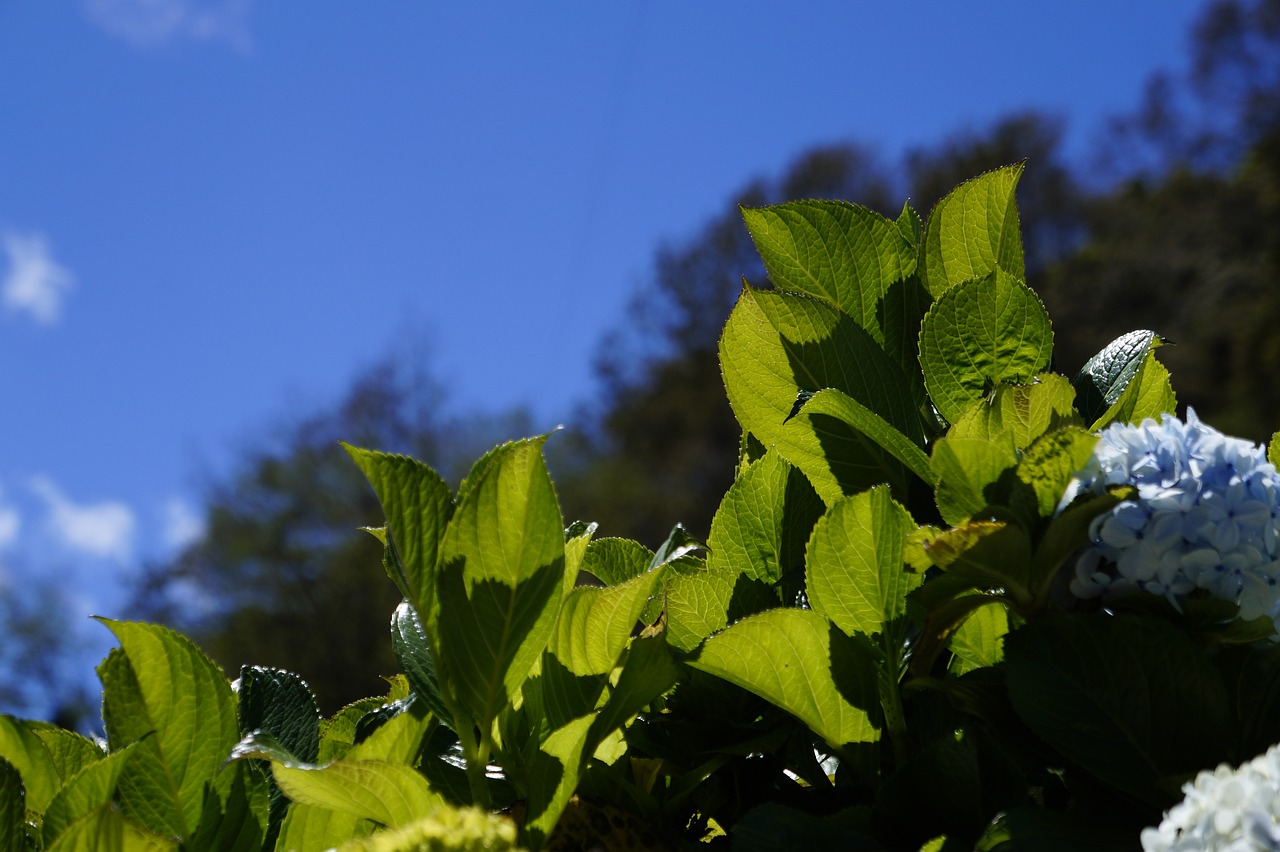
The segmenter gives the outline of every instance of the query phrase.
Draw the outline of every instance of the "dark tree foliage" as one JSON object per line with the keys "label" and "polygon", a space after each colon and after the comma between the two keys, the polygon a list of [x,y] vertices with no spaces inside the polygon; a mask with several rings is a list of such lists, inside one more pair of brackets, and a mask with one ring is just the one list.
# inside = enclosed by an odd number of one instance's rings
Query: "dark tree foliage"
{"label": "dark tree foliage", "polygon": [[81,649],[79,635],[65,628],[66,593],[50,579],[28,580],[19,584],[15,578],[18,572],[9,565],[0,565],[0,663],[0,713],[22,716],[47,716],[66,728],[77,729],[92,724],[92,702],[83,681],[77,681],[69,673],[70,664]]}
{"label": "dark tree foliage", "polygon": [[1154,186],[1136,180],[1090,202],[1086,219],[1091,238],[1077,253],[1052,267],[1037,285],[1055,322],[1059,369],[1073,371],[1108,341],[1133,328],[1151,328],[1177,344],[1161,351],[1161,359],[1174,375],[1181,404],[1194,406],[1202,417],[1227,432],[1261,442],[1280,424],[1280,399],[1275,392],[1280,360],[1280,183],[1280,134],[1261,140],[1231,175],[1179,170]]}

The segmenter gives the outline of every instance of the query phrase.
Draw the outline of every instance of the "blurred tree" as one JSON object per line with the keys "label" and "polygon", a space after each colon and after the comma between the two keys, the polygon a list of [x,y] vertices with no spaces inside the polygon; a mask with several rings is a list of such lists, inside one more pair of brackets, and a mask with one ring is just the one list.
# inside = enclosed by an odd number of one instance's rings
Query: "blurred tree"
{"label": "blurred tree", "polygon": [[0,713],[54,720],[65,727],[76,729],[96,724],[91,718],[92,702],[82,673],[71,669],[81,661],[81,638],[74,625],[67,625],[65,592],[54,582],[34,577],[30,571],[20,571],[10,565],[0,565],[0,682]]}
{"label": "blurred tree", "polygon": [[355,699],[386,691],[380,677],[399,671],[388,642],[389,619],[400,597],[383,571],[381,546],[357,527],[382,525],[382,513],[374,494],[337,441],[393,452],[409,453],[431,464],[456,483],[473,457],[497,441],[528,431],[528,424],[520,415],[458,424],[442,417],[443,390],[420,371],[402,369],[388,360],[361,375],[338,406],[277,430],[280,438],[246,453],[231,476],[210,486],[205,500],[206,534],[171,561],[148,566],[140,578],[133,605],[147,618],[168,623],[189,634],[233,676],[243,664],[276,666],[300,673],[311,685],[328,711]]}

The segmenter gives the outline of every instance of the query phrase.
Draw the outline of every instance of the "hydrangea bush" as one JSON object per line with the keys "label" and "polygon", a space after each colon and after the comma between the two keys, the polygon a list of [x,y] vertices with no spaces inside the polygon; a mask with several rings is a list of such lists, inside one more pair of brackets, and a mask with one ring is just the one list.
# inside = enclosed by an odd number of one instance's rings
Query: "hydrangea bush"
{"label": "hydrangea bush", "polygon": [[1156,332],[1140,329],[1113,341],[1070,377],[1052,371],[1053,331],[1044,307],[1025,279],[1015,191],[1022,166],[1009,166],[957,186],[923,220],[908,203],[894,219],[843,201],[804,201],[742,211],[771,286],[744,285],[718,345],[727,398],[743,430],[738,469],[703,542],[676,526],[667,542],[636,543],[563,518],[541,448],[550,435],[504,444],[479,459],[457,491],[415,459],[347,446],[384,508],[384,568],[404,599],[390,616],[390,638],[402,671],[388,673],[388,691],[321,719],[311,689],[293,673],[246,665],[234,683],[190,641],[161,626],[102,619],[120,643],[97,669],[103,685],[103,738],[0,715],[0,850],[231,850],[558,848],[660,849],[1061,850],[1264,848],[1276,838],[1275,745],[1280,742],[1280,644],[1277,637],[1277,454],[1219,434],[1188,411],[1182,421]]}

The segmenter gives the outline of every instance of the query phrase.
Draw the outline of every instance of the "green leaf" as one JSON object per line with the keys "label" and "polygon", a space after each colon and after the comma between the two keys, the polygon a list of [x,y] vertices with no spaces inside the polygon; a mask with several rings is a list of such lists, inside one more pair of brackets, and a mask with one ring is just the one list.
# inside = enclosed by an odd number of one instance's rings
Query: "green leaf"
{"label": "green leaf", "polygon": [[994,385],[1027,383],[1047,367],[1052,353],[1053,335],[1047,312],[1037,296],[1024,283],[999,269],[987,276],[953,286],[938,297],[922,321],[919,353],[926,387],[940,415],[955,424],[972,404],[983,398]]}
{"label": "green leaf", "polygon": [[1112,406],[1116,403],[1137,374],[1150,351],[1161,344],[1161,338],[1150,330],[1137,330],[1125,334],[1110,343],[1086,362],[1073,382],[1077,394],[1076,405],[1085,423],[1094,423]]}
{"label": "green leaf", "polygon": [[112,752],[137,741],[139,746],[125,766],[118,786],[125,812],[157,832],[189,840],[202,819],[205,785],[212,781],[221,764],[239,738],[234,695],[226,678],[214,663],[186,638],[159,625],[98,619],[114,633],[120,644],[98,669],[103,685],[103,718]]}
{"label": "green leaf", "polygon": [[442,543],[441,560],[438,664],[441,683],[485,732],[526,677],[549,640],[563,594],[565,562],[564,529],[556,496],[541,453],[544,437],[503,445],[461,497]]}
{"label": "green leaf", "polygon": [[354,744],[357,726],[360,720],[370,712],[375,711],[386,703],[382,697],[369,697],[352,703],[342,708],[330,718],[321,722],[320,729],[320,741],[318,762],[325,763],[330,762],[346,754]]}
{"label": "green leaf", "polygon": [[706,545],[687,531],[682,524],[677,523],[673,528],[666,539],[651,558],[647,569],[651,570],[674,561],[699,549],[705,549]]}
{"label": "green leaf", "polygon": [[1154,347],[1146,354],[1136,375],[1125,388],[1119,399],[1091,425],[1090,431],[1097,431],[1113,423],[1138,423],[1147,418],[1160,419],[1162,414],[1174,412],[1177,404],[1176,396],[1171,386],[1168,370],[1155,358]]}
{"label": "green leaf", "polygon": [[850,744],[878,741],[878,699],[874,661],[858,641],[850,639],[822,615],[812,610],[776,609],[741,620],[707,640],[697,655],[687,661],[689,665],[753,692],[801,720],[836,749],[843,750]]}
{"label": "green leaf", "polygon": [[385,454],[342,444],[373,487],[382,505],[390,535],[388,565],[399,566],[392,577],[403,595],[430,619],[433,613],[438,551],[450,515],[451,499],[449,488],[436,472],[426,465],[406,456]]}
{"label": "green leaf", "polygon": [[638,542],[629,539],[613,538],[605,538],[592,541],[587,547],[581,568],[607,585],[616,585],[647,572],[654,557],[654,552]]}
{"label": "green leaf", "polygon": [[[905,499],[908,470],[927,483],[933,483],[928,457],[919,446],[876,414],[839,390],[828,388],[810,396],[785,427],[792,433],[795,463],[828,495],[855,493],[872,485],[887,482]],[[814,437],[821,452],[815,455],[809,452]]]}
{"label": "green leaf", "polygon": [[303,852],[307,850],[332,850],[351,839],[369,835],[377,827],[373,821],[363,819],[353,814],[295,802],[290,805],[274,848],[279,852]]}
{"label": "green leaf", "polygon": [[521,830],[521,844],[536,852],[541,847],[559,819],[576,786],[593,717],[587,714],[570,722],[553,732],[539,748],[530,772],[532,783],[525,822]]}
{"label": "green leaf", "polygon": [[957,438],[961,437],[1002,443],[1011,442],[1015,449],[1023,450],[1046,433],[1069,425],[1084,426],[1074,408],[1076,392],[1065,377],[1051,373],[1041,373],[1032,384],[1022,385],[999,384],[995,387],[991,395],[972,405],[949,430],[948,437]]}
{"label": "green leaf", "polygon": [[1018,479],[1032,489],[1036,497],[1039,516],[1046,518],[1054,515],[1074,474],[1081,471],[1091,456],[1099,437],[1077,427],[1065,427],[1044,435],[1033,443],[1019,460],[1016,473]]}
{"label": "green leaf", "polygon": [[[800,392],[816,393],[827,388],[838,389],[921,447],[924,443],[922,421],[905,371],[883,351],[867,331],[826,303],[796,294],[754,290],[746,286],[726,326],[720,342],[720,354],[726,389],[733,411],[745,429],[799,467],[798,455],[820,457],[824,450],[818,435],[790,423]],[[827,479],[813,482],[816,489],[828,502],[844,495],[838,484]]]}
{"label": "green leaf", "polygon": [[417,612],[408,600],[402,602],[394,612],[391,622],[391,633],[393,650],[414,691],[445,724],[452,726],[453,722],[450,712],[441,694],[435,664],[428,637]]}
{"label": "green leaf", "polygon": [[[997,590],[1022,604],[1030,604],[1031,544],[1026,532],[1020,526],[999,521],[975,521],[941,533],[926,546],[926,552],[935,565],[947,572],[947,576],[930,581],[920,591],[927,596],[931,587],[948,588],[954,593],[966,589]],[[938,582],[943,579],[950,581],[946,584]]]}
{"label": "green leaf", "polygon": [[443,799],[431,790],[425,778],[413,768],[404,764],[378,760],[359,760],[343,759],[324,767],[298,767],[272,760],[272,771],[277,783],[293,801],[370,819],[386,827],[401,826],[425,815],[435,806],[443,803]]}
{"label": "green leaf", "polygon": [[34,729],[35,724],[9,715],[0,715],[0,757],[16,769],[21,776],[25,790],[26,807],[37,814],[42,814],[62,783],[51,755]]}
{"label": "green leaf", "polygon": [[[215,787],[211,786],[202,817],[202,822],[188,847],[197,850],[215,850],[219,852],[260,852],[269,835],[271,798],[275,790],[273,781],[256,767],[246,763],[239,763],[224,769],[220,774]],[[282,808],[277,820],[284,818]]]}
{"label": "green leaf", "polygon": [[915,525],[906,509],[894,501],[885,487],[878,487],[835,503],[817,523],[808,544],[806,559],[806,591],[813,610],[827,617],[846,634],[863,633],[871,635],[883,632],[906,613],[906,595],[920,583],[922,575],[905,571],[903,557],[904,543]]}
{"label": "green leaf", "polygon": [[1113,488],[1110,492],[1077,500],[1051,521],[1035,550],[1029,584],[1037,589],[1040,602],[1046,601],[1051,591],[1055,575],[1063,566],[1088,541],[1088,528],[1095,517],[1109,510],[1133,493],[1133,489],[1119,489]]}
{"label": "green leaf", "polygon": [[976,438],[953,437],[949,434],[935,443],[931,464],[938,484],[935,497],[940,514],[947,523],[958,526],[990,506],[1003,504],[1008,484],[1001,481],[1018,463],[1017,455],[1010,440],[994,442]]}
{"label": "green leaf", "polygon": [[1020,163],[989,172],[962,184],[938,202],[929,215],[923,245],[922,278],[933,298],[939,298],[950,288],[961,283],[984,277],[997,269],[1016,279],[1024,278],[1024,265],[1015,190],[1024,166]]}
{"label": "green leaf", "polygon": [[256,730],[269,732],[283,746],[299,759],[308,762],[318,760],[319,738],[319,713],[315,698],[307,684],[296,674],[278,669],[253,666],[241,668],[239,683],[238,719],[241,736]]}
{"label": "green leaf", "polygon": [[741,211],[774,287],[820,297],[850,316],[883,346],[886,339],[880,325],[881,302],[889,285],[910,275],[916,266],[915,245],[907,240],[894,222],[866,208],[845,202],[809,200]]}
{"label": "green leaf", "polygon": [[47,852],[165,852],[178,849],[178,844],[169,839],[145,832],[109,804],[104,804],[78,819],[64,830],[53,844],[47,847]]}
{"label": "green leaf", "polygon": [[586,552],[597,529],[597,523],[586,524],[577,522],[566,529],[565,554],[565,561],[566,565],[564,593],[566,594],[576,585]]}
{"label": "green leaf", "polygon": [[951,669],[958,675],[975,669],[994,665],[1003,659],[1003,640],[1009,629],[1007,609],[997,601],[991,602],[972,611],[951,637],[950,648],[957,658]]}
{"label": "green leaf", "polygon": [[1124,616],[1051,614],[1023,626],[1006,637],[1004,666],[1010,702],[1023,721],[1058,752],[1108,785],[1156,806],[1169,806],[1176,784],[1161,790],[1163,780],[1189,775],[1228,759],[1232,732],[1224,685],[1215,667],[1184,632],[1159,619]]}
{"label": "green leaf", "polygon": [[1280,430],[1273,434],[1268,448],[1267,457],[1270,463],[1280,468]]}
{"label": "green leaf", "polygon": [[87,765],[67,781],[51,802],[45,812],[42,829],[44,843],[48,846],[73,822],[101,806],[112,802],[121,773],[126,763],[131,757],[136,744],[131,744],[104,757],[100,760]]}
{"label": "green leaf", "polygon": [[710,549],[707,564],[710,570],[724,569],[734,573],[741,573],[770,585],[780,584],[784,576],[803,568],[804,548],[814,523],[823,511],[823,504],[805,477],[777,453],[772,451],[740,472],[724,497],[712,521],[708,544]]}
{"label": "green leaf", "polygon": [[15,765],[0,757],[0,848],[11,850],[21,850],[26,847],[25,832],[26,794],[21,774]]}
{"label": "green leaf", "polygon": [[[247,666],[240,669],[238,713],[240,735],[244,737],[254,732],[266,732],[298,759],[307,762],[316,762],[319,757],[319,712],[315,698],[308,685],[297,674],[279,669]],[[269,817],[265,840],[269,844],[273,842],[288,805],[282,793],[260,766],[253,770],[268,787],[268,809]],[[227,807],[243,804],[244,794],[231,790],[227,792]],[[219,843],[225,845],[230,839],[220,838]],[[228,817],[218,819],[218,823],[227,823]],[[261,838],[258,843],[259,848],[264,844]]]}
{"label": "green leaf", "polygon": [[895,223],[903,237],[914,247],[918,247],[923,235],[923,224],[919,215],[907,201]]}
{"label": "green leaf", "polygon": [[665,595],[666,631],[671,646],[682,651],[691,651],[710,635],[738,619],[779,605],[778,593],[773,587],[731,568],[676,563],[668,576]]}
{"label": "green leaf", "polygon": [[641,614],[664,573],[661,567],[619,585],[603,588],[582,586],[574,589],[564,600],[548,650],[574,675],[607,675],[613,670],[626,646]]}

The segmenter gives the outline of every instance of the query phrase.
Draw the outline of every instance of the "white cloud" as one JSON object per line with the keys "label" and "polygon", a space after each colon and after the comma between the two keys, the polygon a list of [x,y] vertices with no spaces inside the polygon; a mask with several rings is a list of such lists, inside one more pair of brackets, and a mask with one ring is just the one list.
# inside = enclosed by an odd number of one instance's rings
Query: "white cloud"
{"label": "white cloud", "polygon": [[85,10],[90,20],[110,35],[142,48],[154,47],[184,39],[224,42],[239,50],[246,51],[252,47],[247,18],[255,0],[84,0]]}
{"label": "white cloud", "polygon": [[63,299],[74,282],[73,275],[53,259],[47,242],[43,235],[32,233],[23,234],[8,232],[0,240],[0,246],[8,257],[8,269],[0,293],[7,308],[12,311],[27,311],[39,324],[52,324],[60,319]]}
{"label": "white cloud", "polygon": [[6,549],[16,541],[21,524],[21,520],[17,511],[7,506],[0,506],[0,550]]}
{"label": "white cloud", "polygon": [[167,546],[175,550],[181,550],[204,536],[205,532],[204,520],[184,500],[173,498],[166,503],[164,511],[164,539]]}
{"label": "white cloud", "polygon": [[65,546],[94,556],[114,558],[120,561],[127,561],[131,553],[135,524],[133,511],[123,503],[111,501],[89,504],[77,504],[67,498],[53,482],[44,476],[31,479],[31,489],[44,500],[49,510],[49,527]]}

